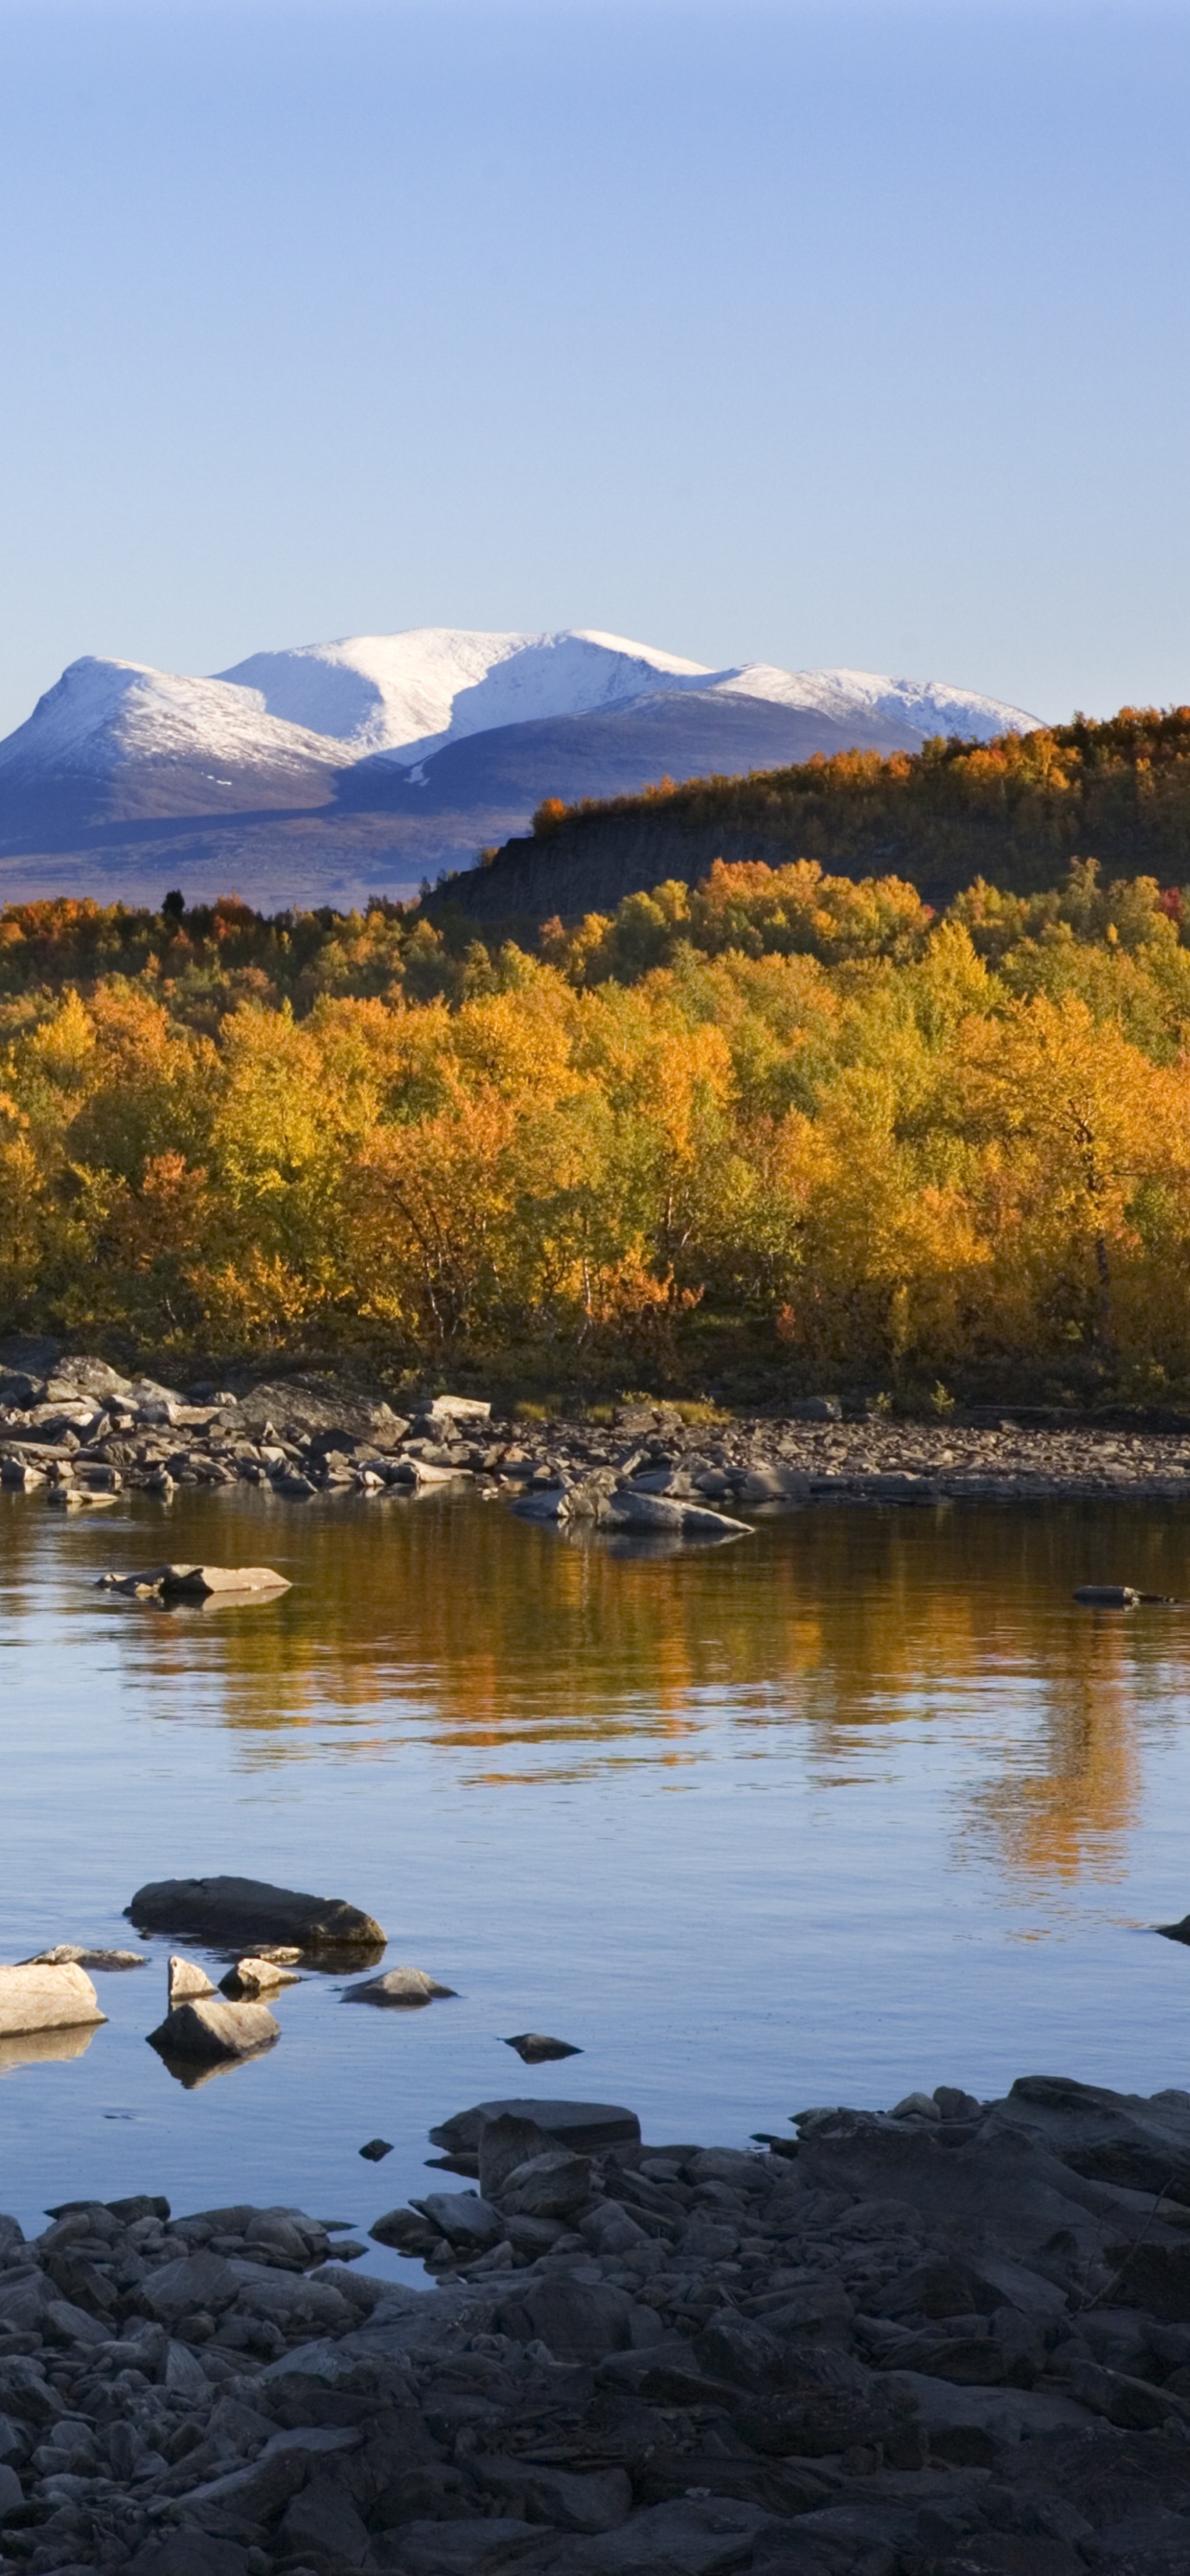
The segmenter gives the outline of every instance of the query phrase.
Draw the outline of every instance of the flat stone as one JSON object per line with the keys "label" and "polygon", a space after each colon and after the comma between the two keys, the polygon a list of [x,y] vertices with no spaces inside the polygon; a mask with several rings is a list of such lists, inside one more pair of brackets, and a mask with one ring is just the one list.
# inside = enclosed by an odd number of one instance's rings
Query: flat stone
{"label": "flat stone", "polygon": [[151,2315],[167,2322],[200,2310],[220,2311],[233,2305],[239,2296],[240,2282],[230,2262],[205,2248],[195,2253],[175,2258],[149,2272],[140,2284],[140,2299]]}
{"label": "flat stone", "polygon": [[636,2114],[622,2106],[536,2097],[489,2100],[456,2115],[429,2131],[431,2142],[448,2152],[478,2152],[485,2122],[507,2118],[528,2122],[557,2143],[583,2153],[601,2152],[614,2145],[640,2143],[640,2124]]}
{"label": "flat stone", "polygon": [[342,2001],[368,2004],[382,2008],[419,2008],[438,1998],[455,1997],[456,1991],[436,1981],[425,1972],[406,1966],[397,1966],[381,1975],[348,1988],[342,1997]]}
{"label": "flat stone", "polygon": [[219,1594],[279,1593],[291,1587],[289,1580],[268,1567],[225,1567],[213,1565],[169,1564],[138,1573],[108,1574],[100,1578],[98,1587],[133,1597],[186,1598],[204,1599]]}
{"label": "flat stone", "polygon": [[216,1944],[231,1942],[255,1948],[258,1943],[296,1946],[301,1952],[382,1950],[387,1936],[373,1917],[342,1899],[326,1898],[235,1875],[149,1882],[139,1890],[125,1911],[129,1919],[147,1931],[188,1933]]}
{"label": "flat stone", "polygon": [[59,1944],[20,1964],[54,1966],[75,1964],[89,1971],[120,1972],[148,1965],[147,1954],[128,1950],[88,1949],[76,1944]]}
{"label": "flat stone", "polygon": [[524,2063],[531,2064],[560,2060],[575,2054],[583,2053],[580,2047],[539,2033],[528,2032],[510,2036],[502,2042],[516,2051]]}
{"label": "flat stone", "polygon": [[280,2038],[280,2026],[262,2003],[235,2004],[210,1998],[197,1998],[172,2008],[158,2028],[148,2035],[150,2043],[164,2056],[209,2062],[246,2056]]}

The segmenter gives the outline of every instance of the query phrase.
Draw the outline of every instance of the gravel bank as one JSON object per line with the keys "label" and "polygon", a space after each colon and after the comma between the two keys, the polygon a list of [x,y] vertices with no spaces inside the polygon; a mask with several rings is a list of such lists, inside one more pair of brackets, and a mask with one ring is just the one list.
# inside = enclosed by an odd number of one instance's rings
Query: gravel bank
{"label": "gravel bank", "polygon": [[[611,1422],[502,1420],[480,1400],[443,1395],[402,1417],[383,1398],[313,1377],[290,1376],[239,1392],[213,1387],[184,1392],[143,1379],[129,1380],[98,1359],[75,1355],[41,1371],[0,1367],[0,1481],[70,1508],[99,1508],[126,1487],[167,1499],[179,1486],[257,1484],[296,1504],[322,1493],[361,1493],[374,1498],[465,1479],[482,1492],[516,1498],[591,1484],[727,1511],[836,1501],[891,1504],[1124,1497],[1172,1501],[1190,1494],[1190,1427],[1112,1428],[1070,1420],[1028,1421],[1005,1414],[970,1420],[899,1421],[878,1413],[843,1421],[825,1399],[787,1415],[690,1421],[662,1405],[622,1404]],[[576,1497],[575,1517],[590,1517]]]}

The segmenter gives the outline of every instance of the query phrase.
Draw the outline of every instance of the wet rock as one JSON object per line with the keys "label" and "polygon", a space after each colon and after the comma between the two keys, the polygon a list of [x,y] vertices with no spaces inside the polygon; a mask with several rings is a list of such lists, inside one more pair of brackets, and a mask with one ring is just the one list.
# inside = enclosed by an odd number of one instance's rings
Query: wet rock
{"label": "wet rock", "polygon": [[1086,1585],[1076,1589],[1073,1595],[1074,1600],[1082,1605],[1119,1608],[1131,1608],[1139,1605],[1142,1597],[1139,1591],[1125,1585]]}
{"label": "wet rock", "polygon": [[437,1999],[454,1997],[457,1991],[435,1981],[425,1972],[406,1966],[397,1966],[381,1975],[351,1987],[345,1991],[342,2001],[367,2004],[382,2008],[419,2008]]}
{"label": "wet rock", "polygon": [[392,2151],[392,2143],[376,2137],[357,2150],[361,2157],[370,2162],[377,2163],[385,2158]]}
{"label": "wet rock", "polygon": [[622,2106],[524,2097],[483,2102],[431,2129],[431,2141],[449,2152],[478,2151],[485,2123],[505,2117],[528,2122],[551,2139],[580,2153],[596,2153],[623,2144],[640,2144],[640,2125],[636,2114]]}
{"label": "wet rock", "polygon": [[88,1971],[121,1972],[145,1966],[148,1962],[146,1954],[122,1949],[89,1949],[73,1944],[59,1944],[20,1964],[53,1966],[75,1964]]}
{"label": "wet rock", "polygon": [[260,1955],[260,1945],[292,1946],[302,1954],[382,1950],[387,1937],[373,1917],[342,1899],[325,1898],[242,1877],[220,1876],[147,1883],[125,1910],[129,1919],[147,1932],[185,1932],[215,1944],[251,1944],[254,1955]]}
{"label": "wet rock", "polygon": [[148,2035],[150,2043],[166,2058],[190,2059],[205,2063],[248,2056],[273,2043],[280,2035],[280,2026],[262,2003],[235,2004],[202,1997],[173,2007],[158,2028]]}
{"label": "wet rock", "polygon": [[454,2246],[481,2252],[498,2243],[503,2233],[503,2222],[499,2211],[474,2192],[434,2193],[413,2204],[414,2208],[442,2235]]}
{"label": "wet rock", "polygon": [[516,2051],[524,2063],[533,2064],[561,2059],[584,2052],[579,2047],[539,2033],[527,2032],[508,2037],[503,2043]]}
{"label": "wet rock", "polygon": [[98,2024],[105,2021],[94,1987],[81,1966],[73,1960],[50,1964],[33,1962],[15,1966],[0,1966],[0,2037],[13,2037]]}

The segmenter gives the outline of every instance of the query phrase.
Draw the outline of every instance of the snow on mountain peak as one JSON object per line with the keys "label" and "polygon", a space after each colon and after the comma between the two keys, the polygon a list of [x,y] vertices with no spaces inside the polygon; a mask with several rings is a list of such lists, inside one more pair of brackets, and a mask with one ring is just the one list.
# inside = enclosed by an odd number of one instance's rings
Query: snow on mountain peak
{"label": "snow on mountain peak", "polygon": [[588,629],[534,634],[425,628],[256,654],[218,676],[221,681],[254,690],[271,715],[335,738],[350,759],[384,752],[404,767],[418,764],[449,741],[504,725],[588,712],[658,688],[696,686],[710,676],[705,667],[630,640]]}
{"label": "snow on mountain peak", "polygon": [[259,693],[214,680],[173,674],[133,662],[87,656],[73,662],[38,702],[30,718],[0,744],[0,770],[49,769],[111,772],[131,761],[212,761],[218,765],[253,766],[266,759],[272,766],[302,771],[312,760],[325,769],[334,749],[322,739],[271,717]]}

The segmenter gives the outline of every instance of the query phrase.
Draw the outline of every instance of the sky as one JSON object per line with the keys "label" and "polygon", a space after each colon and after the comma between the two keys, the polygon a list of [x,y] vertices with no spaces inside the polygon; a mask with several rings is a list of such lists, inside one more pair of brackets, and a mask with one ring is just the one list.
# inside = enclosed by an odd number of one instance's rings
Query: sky
{"label": "sky", "polygon": [[1187,504],[1190,7],[1085,0],[316,0],[0,0],[0,733],[20,721],[67,661],[87,652],[210,672],[263,648],[419,625],[605,628],[718,667],[751,660],[883,670],[985,690],[1047,717],[1190,699],[1190,529]]}

